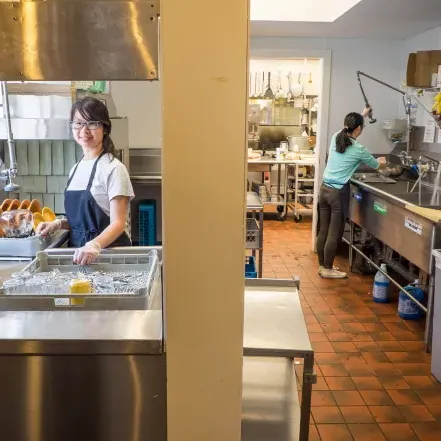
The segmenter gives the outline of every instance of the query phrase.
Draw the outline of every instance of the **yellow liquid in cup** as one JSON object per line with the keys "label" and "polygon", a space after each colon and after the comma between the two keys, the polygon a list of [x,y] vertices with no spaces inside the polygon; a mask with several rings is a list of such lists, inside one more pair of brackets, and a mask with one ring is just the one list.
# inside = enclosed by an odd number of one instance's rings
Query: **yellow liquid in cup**
{"label": "yellow liquid in cup", "polygon": [[[75,279],[71,281],[70,286],[70,293],[73,294],[90,294],[91,292],[91,282],[87,280],[77,279]],[[80,298],[72,298],[71,301],[71,305],[74,306],[83,306],[84,304],[84,299]]]}

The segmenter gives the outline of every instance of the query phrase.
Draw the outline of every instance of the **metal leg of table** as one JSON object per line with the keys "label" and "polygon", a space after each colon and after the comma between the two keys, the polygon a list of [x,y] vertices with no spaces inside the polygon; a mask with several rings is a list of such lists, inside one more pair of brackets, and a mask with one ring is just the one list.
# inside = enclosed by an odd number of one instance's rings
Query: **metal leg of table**
{"label": "metal leg of table", "polygon": [[351,246],[349,246],[349,259],[350,271],[352,272],[353,269],[354,253],[352,246],[353,245],[354,245],[354,236],[355,230],[354,223],[351,221],[349,221],[350,225],[350,244]]}
{"label": "metal leg of table", "polygon": [[427,306],[426,320],[425,327],[424,340],[426,352],[430,352],[431,350],[432,335],[433,327],[433,317],[434,297],[434,293],[435,279],[433,275],[429,277],[428,297]]}
{"label": "metal leg of table", "polygon": [[284,215],[285,217],[288,213],[288,166],[289,165],[285,164],[284,183]]}
{"label": "metal leg of table", "polygon": [[263,238],[264,218],[264,212],[262,209],[259,213],[259,229],[260,239],[259,260],[259,278],[263,278]]}
{"label": "metal leg of table", "polygon": [[300,413],[300,428],[299,441],[309,441],[309,432],[310,416],[311,408],[312,390],[312,386],[316,381],[316,376],[314,373],[314,355],[311,354],[305,357],[304,362],[303,378],[302,391],[302,397]]}
{"label": "metal leg of table", "polygon": [[277,183],[277,196],[280,196],[281,192],[281,164],[278,164],[277,167],[277,174],[278,178]]}

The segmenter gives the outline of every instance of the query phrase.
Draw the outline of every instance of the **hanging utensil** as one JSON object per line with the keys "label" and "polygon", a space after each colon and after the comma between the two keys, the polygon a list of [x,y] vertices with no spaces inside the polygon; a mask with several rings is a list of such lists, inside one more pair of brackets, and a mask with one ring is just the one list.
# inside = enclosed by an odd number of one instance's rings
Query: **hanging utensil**
{"label": "hanging utensil", "polygon": [[312,74],[310,71],[309,76],[309,81],[308,79],[309,84],[312,84]]}
{"label": "hanging utensil", "polygon": [[293,100],[292,83],[292,74],[290,71],[287,76],[288,80],[288,87],[287,100],[288,102],[292,102]]}
{"label": "hanging utensil", "polygon": [[258,78],[258,74],[256,71],[255,76],[254,89],[254,93],[253,98],[258,98],[258,90],[257,86]]}
{"label": "hanging utensil", "polygon": [[265,72],[262,72],[262,80],[261,89],[260,98],[263,99],[264,99],[265,95]]}
{"label": "hanging utensil", "polygon": [[282,86],[282,74],[283,73],[279,72],[278,77],[278,83],[277,90],[275,95],[276,99],[280,99],[284,97],[284,92]]}
{"label": "hanging utensil", "polygon": [[249,98],[252,98],[251,92],[252,88],[252,74],[250,71],[249,76],[249,85],[248,94]]}
{"label": "hanging utensil", "polygon": [[294,97],[296,98],[302,95],[303,91],[303,87],[301,83],[301,73],[299,73],[298,78],[298,83],[295,85],[294,86],[292,92]]}
{"label": "hanging utensil", "polygon": [[266,91],[264,97],[267,99],[274,99],[274,94],[271,88],[271,72],[268,72],[268,82]]}

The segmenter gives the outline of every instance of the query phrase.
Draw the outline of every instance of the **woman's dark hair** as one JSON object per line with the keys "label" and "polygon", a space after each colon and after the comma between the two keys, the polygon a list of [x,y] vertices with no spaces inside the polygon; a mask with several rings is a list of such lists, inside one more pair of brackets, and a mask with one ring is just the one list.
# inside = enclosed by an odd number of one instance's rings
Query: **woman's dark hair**
{"label": "woman's dark hair", "polygon": [[344,153],[348,147],[352,145],[353,142],[350,136],[359,126],[363,129],[364,123],[364,119],[362,115],[355,112],[353,112],[348,114],[345,118],[344,123],[344,127],[341,132],[337,135],[336,140],[336,150],[340,153]]}
{"label": "woman's dark hair", "polygon": [[103,148],[104,152],[109,154],[113,157],[117,156],[116,149],[110,136],[111,132],[112,126],[108,110],[104,103],[98,99],[88,96],[87,96],[73,103],[71,111],[71,121],[73,120],[76,112],[78,111],[81,116],[87,121],[99,121],[103,126]]}

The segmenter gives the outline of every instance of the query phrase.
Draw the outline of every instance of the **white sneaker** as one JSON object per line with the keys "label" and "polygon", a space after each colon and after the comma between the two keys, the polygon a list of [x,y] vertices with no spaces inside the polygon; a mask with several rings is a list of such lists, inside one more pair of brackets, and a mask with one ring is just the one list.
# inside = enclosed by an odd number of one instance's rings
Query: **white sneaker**
{"label": "white sneaker", "polygon": [[[321,275],[322,271],[326,269],[322,266],[319,266],[318,270],[318,274]],[[334,266],[333,265],[333,270],[337,270],[338,272],[339,268],[335,266]]]}
{"label": "white sneaker", "polygon": [[343,272],[340,271],[334,268],[332,270],[323,268],[320,274],[321,277],[327,279],[343,279],[347,277],[347,273]]}

